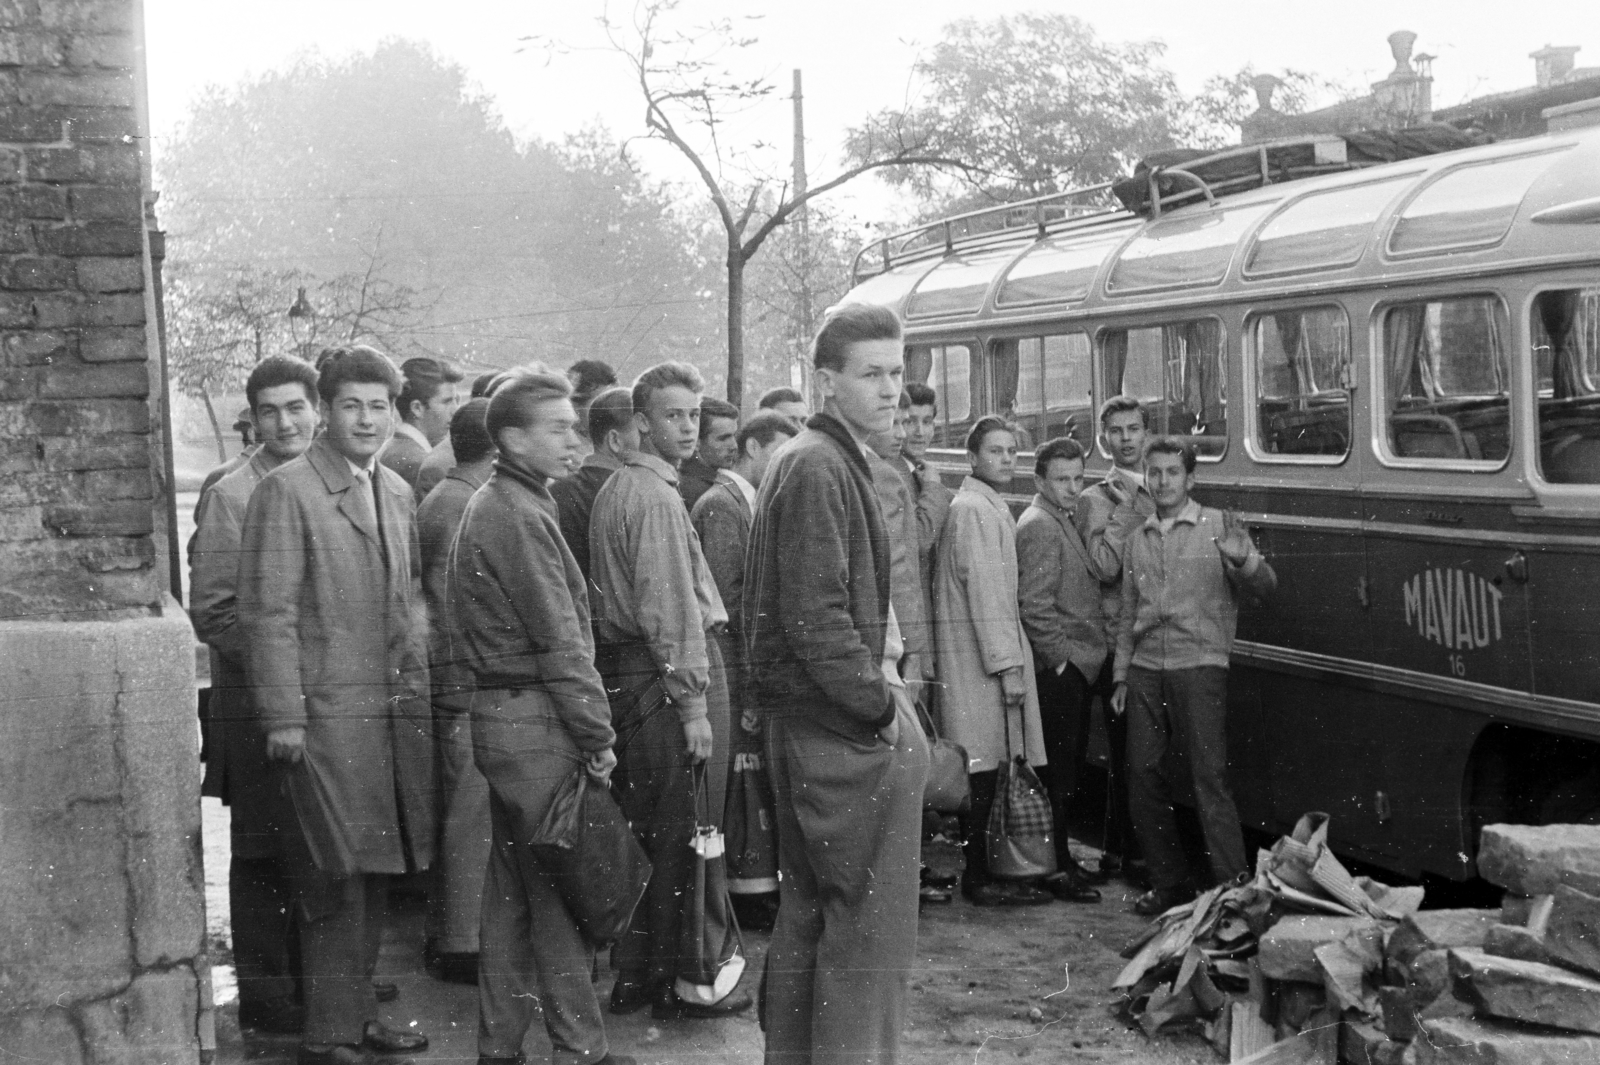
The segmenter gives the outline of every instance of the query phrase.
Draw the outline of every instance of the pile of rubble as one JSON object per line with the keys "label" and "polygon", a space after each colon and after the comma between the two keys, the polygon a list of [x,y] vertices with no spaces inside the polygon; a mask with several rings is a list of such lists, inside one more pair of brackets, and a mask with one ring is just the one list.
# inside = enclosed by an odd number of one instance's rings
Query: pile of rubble
{"label": "pile of rubble", "polygon": [[1115,983],[1127,1014],[1151,1034],[1180,1025],[1198,1025],[1224,1060],[1260,1065],[1573,1065],[1600,1062],[1600,826],[1486,826],[1477,859],[1480,875],[1507,891],[1500,909],[1423,910],[1421,887],[1393,887],[1349,874],[1326,847],[1327,817],[1314,813],[1303,818],[1293,834],[1258,856],[1256,877],[1248,883],[1216,888],[1164,914],[1122,952],[1129,962]]}

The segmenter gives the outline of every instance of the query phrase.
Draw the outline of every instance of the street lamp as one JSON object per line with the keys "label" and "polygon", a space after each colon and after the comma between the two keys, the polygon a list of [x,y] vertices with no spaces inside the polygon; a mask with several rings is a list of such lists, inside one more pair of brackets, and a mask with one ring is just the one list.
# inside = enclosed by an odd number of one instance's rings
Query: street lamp
{"label": "street lamp", "polygon": [[[308,348],[313,344],[315,325],[315,311],[307,298],[305,286],[298,287],[297,296],[287,312],[293,336],[302,358],[310,359]],[[299,330],[302,325],[306,327],[307,333],[306,338],[302,341]]]}

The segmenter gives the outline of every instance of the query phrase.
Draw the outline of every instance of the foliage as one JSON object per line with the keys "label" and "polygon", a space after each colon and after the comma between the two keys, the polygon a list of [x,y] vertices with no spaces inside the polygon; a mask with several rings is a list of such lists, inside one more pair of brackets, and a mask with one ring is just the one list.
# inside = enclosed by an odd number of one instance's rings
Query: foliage
{"label": "foliage", "polygon": [[726,297],[727,397],[737,405],[742,401],[745,370],[745,269],[767,240],[814,198],[878,168],[962,167],[961,159],[930,150],[927,140],[895,131],[861,142],[859,152],[844,171],[800,190],[760,174],[754,152],[765,146],[760,140],[742,145],[729,143],[729,117],[753,110],[775,94],[775,87],[763,77],[746,77],[735,72],[732,58],[755,41],[741,32],[744,20],[718,19],[705,26],[680,28],[673,23],[677,0],[638,0],[626,21],[604,14],[600,19],[612,51],[626,59],[645,106],[646,137],[672,145],[693,168],[710,197],[725,238]]}
{"label": "foliage", "polygon": [[[232,352],[246,320],[231,312],[211,322],[179,320],[194,313],[221,314],[241,277],[274,290],[261,313],[283,315],[303,285],[315,310],[314,340],[375,340],[399,358],[428,351],[482,369],[541,359],[561,366],[584,356],[638,364],[710,350],[716,335],[696,233],[676,214],[670,196],[617,162],[617,148],[602,130],[591,130],[557,145],[516,142],[487,98],[467,83],[463,71],[414,42],[390,40],[372,52],[333,60],[310,54],[279,70],[204,94],[156,162],[175,298],[170,314],[175,334],[195,338],[191,351]],[[285,323],[261,334],[282,350]]]}
{"label": "foliage", "polygon": [[1106,181],[1122,174],[1141,154],[1175,145],[1182,100],[1170,73],[1160,64],[1163,46],[1155,40],[1117,44],[1100,40],[1091,25],[1071,15],[1023,13],[986,20],[962,19],[945,27],[944,36],[913,69],[919,89],[909,110],[881,112],[850,132],[846,148],[859,161],[887,141],[912,140],[930,152],[962,158],[972,165],[959,171],[895,167],[882,172],[890,183],[942,207],[963,196],[965,205],[1018,199]]}

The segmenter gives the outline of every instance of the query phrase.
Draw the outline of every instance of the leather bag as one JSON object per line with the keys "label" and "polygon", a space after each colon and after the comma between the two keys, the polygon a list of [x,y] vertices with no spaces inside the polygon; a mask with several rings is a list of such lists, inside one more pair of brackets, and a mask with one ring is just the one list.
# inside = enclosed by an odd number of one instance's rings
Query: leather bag
{"label": "leather bag", "polygon": [[684,896],[680,936],[680,970],[674,981],[674,989],[680,1001],[709,1007],[723,1000],[736,988],[747,966],[741,930],[733,913],[727,887],[723,833],[711,822],[704,765],[694,770],[698,812],[697,825],[689,846],[695,851],[694,872]]}
{"label": "leather bag", "polygon": [[929,713],[920,701],[916,704],[917,717],[929,742],[930,754],[930,766],[924,790],[924,808],[942,814],[955,814],[968,812],[971,808],[971,797],[968,753],[962,745],[941,736]]}
{"label": "leather bag", "polygon": [[554,872],[557,890],[585,937],[598,946],[616,942],[627,930],[635,910],[644,895],[652,870],[651,862],[631,830],[609,788],[596,783],[581,764],[557,790],[547,814],[528,843],[536,849],[543,864]]}

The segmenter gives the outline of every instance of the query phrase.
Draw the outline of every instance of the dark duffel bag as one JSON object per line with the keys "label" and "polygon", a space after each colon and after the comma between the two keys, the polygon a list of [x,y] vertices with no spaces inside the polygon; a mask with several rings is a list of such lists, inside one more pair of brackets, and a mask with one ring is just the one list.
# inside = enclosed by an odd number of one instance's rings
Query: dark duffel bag
{"label": "dark duffel bag", "polygon": [[536,848],[542,863],[554,873],[557,890],[584,935],[597,946],[616,942],[627,930],[635,910],[644,895],[653,866],[631,830],[609,788],[596,783],[580,765],[557,790],[547,814],[529,844]]}

